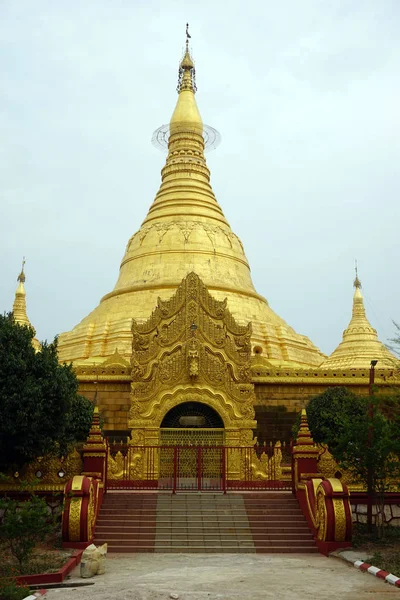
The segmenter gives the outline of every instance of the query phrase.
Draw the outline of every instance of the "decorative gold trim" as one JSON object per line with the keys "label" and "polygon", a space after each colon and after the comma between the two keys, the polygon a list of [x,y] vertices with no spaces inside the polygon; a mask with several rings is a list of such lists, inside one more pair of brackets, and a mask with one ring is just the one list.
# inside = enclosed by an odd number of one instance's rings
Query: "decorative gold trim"
{"label": "decorative gold trim", "polygon": [[[65,486],[64,482],[60,484],[52,484],[40,485],[40,484],[30,487],[33,491],[38,492],[52,492],[63,491]],[[17,484],[0,484],[0,492],[7,491],[21,491],[21,485]]]}
{"label": "decorative gold trim", "polygon": [[325,501],[325,492],[322,486],[318,487],[316,497],[316,510],[317,534],[317,538],[322,541],[325,541],[327,536],[327,511]]}
{"label": "decorative gold trim", "polygon": [[345,540],[346,536],[346,518],[345,513],[344,502],[343,498],[333,498],[333,508],[335,516],[335,540],[340,542]]}
{"label": "decorative gold trim", "polygon": [[69,542],[76,542],[80,541],[80,522],[82,503],[82,497],[74,497],[70,499],[69,516]]}
{"label": "decorative gold trim", "polygon": [[78,475],[73,477],[71,489],[72,491],[76,491],[81,490],[83,482],[84,476],[80,475]]}
{"label": "decorative gold trim", "polygon": [[90,494],[88,506],[87,517],[87,541],[91,541],[93,533],[94,524],[95,518],[95,509],[94,507],[95,503],[94,488],[93,483],[91,483],[90,490]]}

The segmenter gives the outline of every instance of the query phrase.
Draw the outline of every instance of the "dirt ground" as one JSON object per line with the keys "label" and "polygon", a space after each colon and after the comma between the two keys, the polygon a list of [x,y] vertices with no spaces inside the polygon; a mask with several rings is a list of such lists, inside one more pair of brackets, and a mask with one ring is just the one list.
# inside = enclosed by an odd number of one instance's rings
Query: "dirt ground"
{"label": "dirt ground", "polygon": [[367,573],[363,573],[339,559],[333,557],[327,558],[320,555],[238,554],[168,554],[145,553],[141,554],[108,554],[105,574],[89,579],[81,579],[78,566],[72,574],[70,582],[85,582],[94,581],[94,585],[50,590],[45,597],[49,600],[166,600],[170,599],[189,600],[314,600],[382,600],[388,598],[400,598],[400,589],[379,580]]}

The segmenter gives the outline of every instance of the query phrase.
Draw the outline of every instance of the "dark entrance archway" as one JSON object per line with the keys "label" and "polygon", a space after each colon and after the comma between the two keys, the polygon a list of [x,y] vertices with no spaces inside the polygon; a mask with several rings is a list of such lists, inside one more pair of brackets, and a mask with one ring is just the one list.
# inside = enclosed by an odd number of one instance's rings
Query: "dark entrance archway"
{"label": "dark entrance archway", "polygon": [[168,453],[168,447],[174,446],[174,466],[176,489],[221,489],[224,470],[224,422],[216,410],[204,403],[191,401],[186,401],[172,408],[163,418],[160,429],[160,438],[161,444],[165,449],[161,456],[160,465],[160,477],[170,476],[171,458]]}
{"label": "dark entrance archway", "polygon": [[197,402],[185,402],[172,408],[165,416],[161,424],[161,428],[216,428],[223,429],[224,425],[221,417],[214,409],[205,404]]}
{"label": "dark entrance archway", "polygon": [[189,401],[180,404],[172,408],[163,418],[160,429],[160,440],[162,445],[221,446],[224,444],[224,424],[222,419],[216,410],[204,403]]}

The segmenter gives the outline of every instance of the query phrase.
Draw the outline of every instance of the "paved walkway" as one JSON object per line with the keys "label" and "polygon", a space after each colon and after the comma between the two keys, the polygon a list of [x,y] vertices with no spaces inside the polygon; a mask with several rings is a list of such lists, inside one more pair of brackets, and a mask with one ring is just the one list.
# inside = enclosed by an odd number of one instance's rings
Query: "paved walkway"
{"label": "paved walkway", "polygon": [[[387,598],[400,598],[400,590],[368,574],[364,574],[337,558],[327,558],[320,555],[238,554],[162,554],[144,553],[140,554],[112,554],[107,557],[106,574],[92,578],[96,584],[86,587],[49,590],[45,598],[49,600],[165,600],[179,597],[179,600],[334,600],[383,600]],[[86,582],[91,580],[79,579],[79,567],[72,573],[72,581]]]}

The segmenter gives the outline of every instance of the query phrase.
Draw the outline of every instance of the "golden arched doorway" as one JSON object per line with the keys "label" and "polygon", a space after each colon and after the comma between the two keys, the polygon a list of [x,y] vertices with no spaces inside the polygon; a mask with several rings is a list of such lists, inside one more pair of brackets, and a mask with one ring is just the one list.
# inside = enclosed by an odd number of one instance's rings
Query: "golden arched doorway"
{"label": "golden arched doorway", "polygon": [[220,415],[215,409],[204,403],[196,401],[186,401],[175,406],[166,413],[161,423],[160,430],[160,441],[162,445],[211,446],[220,446],[224,445],[224,423]]}

